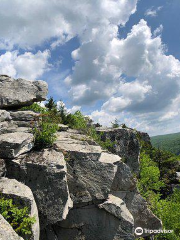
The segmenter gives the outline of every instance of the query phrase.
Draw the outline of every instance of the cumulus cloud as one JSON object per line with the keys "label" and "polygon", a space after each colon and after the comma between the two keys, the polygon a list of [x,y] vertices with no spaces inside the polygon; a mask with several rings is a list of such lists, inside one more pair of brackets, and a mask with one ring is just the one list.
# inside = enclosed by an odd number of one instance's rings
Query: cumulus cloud
{"label": "cumulus cloud", "polygon": [[[72,53],[73,57],[77,60],[71,79],[71,83],[72,87],[70,92],[74,101],[74,102],[82,104],[92,103],[100,99],[107,99],[107,103],[103,104],[103,109],[107,108],[117,112],[123,109],[132,112],[140,113],[147,112],[156,112],[161,110],[171,103],[171,102],[179,93],[180,62],[172,56],[167,56],[162,42],[160,36],[154,37],[153,36],[145,20],[141,20],[137,25],[133,26],[131,31],[125,39],[118,39],[117,32],[110,35],[110,32],[115,31],[111,28],[103,31],[104,35],[102,33],[97,35],[95,39],[83,44],[79,49]],[[128,77],[134,77],[135,80],[128,82]],[[123,79],[122,74],[126,75],[126,79]]]}
{"label": "cumulus cloud", "polygon": [[[81,105],[95,104],[99,100],[101,103],[102,107],[91,114],[93,118],[100,119],[101,123],[106,122],[115,118],[121,117],[123,122],[127,122],[132,126],[148,131],[154,132],[153,127],[178,117],[176,113],[179,106],[179,96],[180,62],[172,56],[166,54],[166,49],[161,40],[162,24],[152,33],[146,21],[142,20],[136,25],[134,25],[131,31],[126,38],[121,38],[121,30],[119,26],[124,26],[130,17],[136,10],[138,0],[103,0],[99,1],[93,0],[74,0],[72,5],[72,0],[61,1],[41,0],[24,1],[14,0],[7,1],[3,0],[0,4],[0,49],[9,50],[0,56],[0,72],[6,74],[16,77],[22,77],[30,79],[38,79],[49,67],[48,60],[50,56],[50,51],[40,51],[34,54],[30,51],[36,46],[48,41],[53,49],[62,44],[77,36],[79,40],[79,48],[73,51],[71,55],[75,63],[72,71],[68,71],[60,75],[56,71],[56,76],[51,78],[52,90],[61,94],[67,94],[69,88],[70,98],[73,104],[72,111],[79,109]],[[147,9],[145,16],[155,17],[162,8],[162,7]],[[25,49],[25,54],[13,50],[16,49]],[[58,61],[54,66],[59,67],[62,61]],[[65,78],[65,85],[58,84]]]}
{"label": "cumulus cloud", "polygon": [[146,10],[145,15],[145,16],[156,17],[157,16],[159,11],[164,7],[162,6],[160,6],[156,8],[152,7]]}
{"label": "cumulus cloud", "polygon": [[34,54],[30,52],[26,52],[23,54],[19,54],[19,52],[18,51],[14,51],[10,52],[8,51],[0,56],[0,74],[6,74],[12,77],[18,78],[19,77],[31,80],[34,80],[40,77],[44,72],[48,70],[49,66],[48,61],[49,56],[50,58],[50,54],[47,50],[43,52],[39,51],[35,54]]}
{"label": "cumulus cloud", "polygon": [[90,35],[92,37],[92,32],[95,32],[96,27],[101,25],[105,26],[109,24],[113,24],[117,25],[121,24],[125,24],[129,17],[136,9],[137,0],[126,1],[118,0],[103,0],[99,1],[91,0],[93,1],[85,0],[74,0],[72,5],[72,0],[61,1],[41,0],[31,0],[33,1],[25,0],[20,2],[19,0],[11,0],[7,1],[3,0],[0,4],[0,47],[11,49],[13,45],[18,45],[22,48],[30,48],[52,38],[56,40],[52,43],[52,48],[53,48],[67,41],[76,35],[83,36],[83,41],[89,40]]}

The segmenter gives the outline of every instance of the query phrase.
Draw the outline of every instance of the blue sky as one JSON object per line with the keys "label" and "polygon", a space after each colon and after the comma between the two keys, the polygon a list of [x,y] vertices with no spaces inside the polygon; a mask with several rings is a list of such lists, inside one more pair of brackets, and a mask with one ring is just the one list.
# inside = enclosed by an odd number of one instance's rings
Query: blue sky
{"label": "blue sky", "polygon": [[[63,99],[69,111],[81,110],[84,114],[91,116],[94,120],[104,125],[108,125],[116,118],[122,123],[153,135],[176,132],[180,131],[179,120],[180,91],[179,87],[180,81],[180,30],[178,26],[180,22],[180,0],[125,0],[73,0],[51,1],[35,0],[31,1],[25,0],[20,5],[18,0],[3,1],[0,4],[0,74],[7,74],[15,78],[21,77],[31,80],[43,79],[49,83],[49,96],[53,96],[58,101]],[[10,9],[9,13],[5,9]]]}

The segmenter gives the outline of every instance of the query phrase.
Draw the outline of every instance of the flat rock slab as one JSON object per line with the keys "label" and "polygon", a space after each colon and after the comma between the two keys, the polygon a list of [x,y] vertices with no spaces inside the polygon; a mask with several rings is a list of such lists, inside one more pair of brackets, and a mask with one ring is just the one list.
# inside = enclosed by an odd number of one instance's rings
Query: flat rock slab
{"label": "flat rock slab", "polygon": [[12,133],[8,133],[0,135],[0,157],[3,158],[7,158],[11,159],[16,157],[31,150],[34,144],[33,143],[33,134],[29,133],[21,132],[16,132]]}
{"label": "flat rock slab", "polygon": [[4,219],[2,215],[0,215],[0,239],[3,240],[23,240],[23,238],[22,238],[16,233],[8,222]]}
{"label": "flat rock slab", "polygon": [[72,208],[73,204],[70,198],[69,191],[67,183],[67,174],[66,163],[63,154],[52,149],[46,149],[39,152],[31,152],[27,154],[21,156],[15,160],[7,161],[7,173],[8,177],[14,178],[24,183],[29,186],[33,193],[38,207],[41,226],[42,228],[49,224],[53,224],[66,218],[67,215],[70,208]]}
{"label": "flat rock slab", "polygon": [[[33,240],[39,240],[39,230],[40,232],[39,225],[39,220],[37,207],[33,196],[32,192],[29,187],[28,187],[14,179],[2,178],[0,180],[0,185],[1,197],[9,198],[13,199],[13,201],[17,206],[22,207],[28,207],[29,211],[29,215],[32,217],[35,217],[36,221],[33,225],[32,228],[32,236],[28,239]],[[8,238],[7,238],[8,240],[10,239]]]}
{"label": "flat rock slab", "polygon": [[36,113],[32,111],[11,111],[9,112],[12,120],[15,121],[34,121],[38,119],[36,118],[38,118],[40,114],[38,113]]}
{"label": "flat rock slab", "polygon": [[10,77],[4,75],[0,75],[0,108],[2,109],[19,107],[23,106],[30,105],[34,102],[36,102],[46,100],[48,89],[47,83],[43,81],[29,81],[24,79],[20,79],[20,78],[16,80]]}
{"label": "flat rock slab", "polygon": [[59,127],[58,131],[66,131],[70,128],[66,125],[62,124],[58,124],[58,129]]}
{"label": "flat rock slab", "polygon": [[100,156],[102,151],[101,147],[97,145],[94,141],[89,138],[89,137],[82,134],[75,133],[71,132],[67,131],[69,132],[61,132],[57,133],[57,139],[55,143],[57,148],[58,149],[62,151],[63,153],[71,156],[71,158],[77,159],[81,159],[98,160]]}

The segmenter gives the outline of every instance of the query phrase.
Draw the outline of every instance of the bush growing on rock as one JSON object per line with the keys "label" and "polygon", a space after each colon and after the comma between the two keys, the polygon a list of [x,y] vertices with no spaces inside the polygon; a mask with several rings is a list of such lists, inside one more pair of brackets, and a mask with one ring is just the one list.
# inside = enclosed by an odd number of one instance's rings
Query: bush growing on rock
{"label": "bush growing on rock", "polygon": [[26,238],[24,239],[28,239],[28,236],[30,236],[32,232],[31,230],[32,226],[36,221],[34,217],[30,217],[29,215],[29,211],[27,207],[21,208],[20,208],[14,204],[12,199],[6,199],[2,197],[0,197],[0,214],[8,221],[15,231],[15,232],[19,234],[21,236]]}
{"label": "bush growing on rock", "polygon": [[33,132],[35,140],[34,144],[36,149],[40,149],[48,147],[51,147],[56,139],[56,133],[58,129],[58,127],[57,123],[54,122],[52,118],[52,121],[50,115],[46,114],[40,117],[37,122],[34,126],[33,128]]}
{"label": "bush growing on rock", "polygon": [[47,109],[46,108],[41,106],[37,103],[33,103],[32,105],[24,107],[23,106],[20,110],[24,111],[29,110],[33,111],[37,113],[42,113],[43,114],[47,112]]}

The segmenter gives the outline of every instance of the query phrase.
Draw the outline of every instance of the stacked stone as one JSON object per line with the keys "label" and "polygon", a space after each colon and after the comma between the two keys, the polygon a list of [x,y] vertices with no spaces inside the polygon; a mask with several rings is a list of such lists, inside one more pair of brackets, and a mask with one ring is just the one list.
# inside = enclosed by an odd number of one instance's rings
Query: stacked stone
{"label": "stacked stone", "polygon": [[[116,129],[102,130],[112,141],[116,141],[116,148],[112,149],[112,153],[105,151],[94,141],[76,130],[69,129],[68,126],[60,125],[60,130],[57,134],[57,139],[53,148],[46,149],[39,151],[33,151],[33,136],[29,129],[30,123],[38,116],[34,112],[28,111],[18,111],[22,106],[26,106],[34,102],[45,100],[47,92],[47,87],[46,83],[39,81],[32,82],[21,79],[15,80],[7,76],[0,76],[0,122],[1,126],[0,135],[0,190],[2,195],[21,200],[18,202],[30,208],[30,215],[36,217],[36,222],[32,228],[33,235],[28,239],[35,240],[120,240],[131,240],[135,239],[134,228],[139,227],[150,229],[154,229],[161,228],[161,221],[149,210],[145,201],[140,195],[136,186],[136,181],[133,176],[133,171],[139,172],[139,155],[140,149],[138,140],[135,134],[128,129]],[[21,239],[0,215],[0,239]],[[123,161],[125,156],[127,160],[126,164]],[[41,233],[39,237],[39,230]]]}
{"label": "stacked stone", "polygon": [[[16,80],[5,75],[0,75],[0,189],[1,197],[5,197],[13,199],[19,207],[26,206],[29,208],[29,212],[30,216],[34,216],[36,218],[36,222],[32,228],[32,236],[29,237],[29,239],[34,240],[39,240],[39,222],[37,206],[36,205],[33,194],[30,188],[14,179],[7,178],[7,168],[6,166],[7,162],[31,150],[33,146],[33,135],[30,131],[31,122],[39,115],[31,111],[21,111],[17,110],[24,106],[28,106],[34,102],[42,101],[46,99],[47,91],[47,84],[42,81],[36,81],[32,82],[21,79]],[[0,215],[0,240],[11,240],[22,239],[14,231],[7,221]]]}

